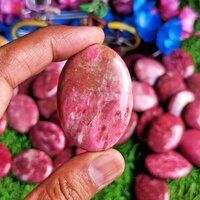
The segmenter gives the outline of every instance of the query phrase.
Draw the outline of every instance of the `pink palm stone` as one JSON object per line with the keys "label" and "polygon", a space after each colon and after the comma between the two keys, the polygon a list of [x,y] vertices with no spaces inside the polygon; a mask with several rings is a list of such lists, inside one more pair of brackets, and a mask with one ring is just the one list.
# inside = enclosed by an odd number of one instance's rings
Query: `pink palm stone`
{"label": "pink palm stone", "polygon": [[89,47],[78,54],[70,58],[63,70],[60,79],[58,89],[58,110],[61,123],[66,135],[70,137],[74,141],[75,145],[89,151],[99,151],[107,149],[113,146],[123,134],[129,122],[132,111],[133,103],[131,85],[131,79],[126,65],[117,53],[108,47],[96,44]]}

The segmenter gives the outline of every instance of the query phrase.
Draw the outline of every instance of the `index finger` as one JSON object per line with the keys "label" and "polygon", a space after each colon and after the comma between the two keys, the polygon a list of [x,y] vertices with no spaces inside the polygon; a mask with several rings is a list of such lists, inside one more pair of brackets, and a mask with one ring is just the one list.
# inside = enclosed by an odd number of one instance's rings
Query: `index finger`
{"label": "index finger", "polygon": [[43,28],[28,35],[24,37],[10,43],[0,48],[0,112],[0,117],[5,110],[11,97],[13,88],[27,79],[36,74],[42,71],[49,63],[64,60],[73,55],[77,53],[88,46],[97,43],[102,43],[104,36],[103,32],[100,28],[94,27],[78,27],[56,26],[48,26],[50,27]]}

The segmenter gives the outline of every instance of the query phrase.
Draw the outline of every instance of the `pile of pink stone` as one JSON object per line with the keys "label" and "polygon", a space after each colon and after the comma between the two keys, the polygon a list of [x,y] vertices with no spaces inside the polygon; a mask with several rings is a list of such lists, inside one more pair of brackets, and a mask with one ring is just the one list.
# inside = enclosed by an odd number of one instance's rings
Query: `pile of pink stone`
{"label": "pile of pink stone", "polygon": [[125,133],[118,142],[121,144],[134,133],[136,134],[138,139],[146,143],[151,153],[145,159],[145,167],[147,171],[136,175],[135,188],[137,199],[141,200],[148,199],[152,200],[157,199],[169,199],[170,195],[166,179],[178,179],[187,176],[192,170],[192,165],[200,167],[200,91],[200,74],[194,72],[195,67],[191,57],[186,51],[179,49],[170,54],[162,57],[162,62],[149,57],[135,55],[131,55],[125,58],[125,60],[131,72],[132,78],[133,102],[133,111],[131,119]]}

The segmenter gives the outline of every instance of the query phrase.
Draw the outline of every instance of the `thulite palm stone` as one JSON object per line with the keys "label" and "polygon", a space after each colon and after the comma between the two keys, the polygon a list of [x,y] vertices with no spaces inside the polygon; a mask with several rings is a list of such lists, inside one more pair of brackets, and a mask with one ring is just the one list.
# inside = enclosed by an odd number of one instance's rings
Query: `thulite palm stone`
{"label": "thulite palm stone", "polygon": [[108,47],[96,44],[91,46],[69,59],[61,74],[58,88],[58,110],[61,123],[66,135],[72,139],[77,146],[89,151],[99,151],[107,149],[113,146],[123,134],[129,122],[132,111],[133,103],[131,85],[131,79],[129,73],[125,64],[118,54]]}

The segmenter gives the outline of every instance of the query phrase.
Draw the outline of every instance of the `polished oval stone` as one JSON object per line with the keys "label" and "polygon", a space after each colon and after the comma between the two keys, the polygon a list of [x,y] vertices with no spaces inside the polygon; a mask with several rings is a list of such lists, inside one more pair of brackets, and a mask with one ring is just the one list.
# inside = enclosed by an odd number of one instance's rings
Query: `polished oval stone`
{"label": "polished oval stone", "polygon": [[131,79],[127,67],[119,55],[111,49],[103,45],[96,44],[91,46],[79,53],[69,59],[61,74],[58,89],[58,110],[61,123],[66,135],[70,137],[78,147],[80,147],[88,151],[99,151],[107,149],[113,146],[123,134],[129,122],[132,111],[133,103]]}

